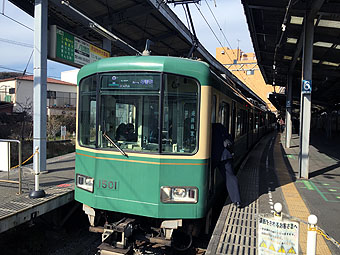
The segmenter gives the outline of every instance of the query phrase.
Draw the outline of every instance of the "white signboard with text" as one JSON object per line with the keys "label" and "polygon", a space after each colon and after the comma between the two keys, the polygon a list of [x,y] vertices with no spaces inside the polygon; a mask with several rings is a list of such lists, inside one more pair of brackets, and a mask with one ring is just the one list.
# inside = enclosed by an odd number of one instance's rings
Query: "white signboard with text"
{"label": "white signboard with text", "polygon": [[65,139],[66,137],[66,126],[61,126],[61,139]]}
{"label": "white signboard with text", "polygon": [[294,221],[283,219],[282,220],[274,218],[274,216],[270,214],[271,215],[259,215],[258,220],[258,255],[269,255],[298,254],[299,250],[299,223]]}
{"label": "white signboard with text", "polygon": [[10,169],[10,143],[8,142],[0,142],[0,171],[7,171],[7,173]]}

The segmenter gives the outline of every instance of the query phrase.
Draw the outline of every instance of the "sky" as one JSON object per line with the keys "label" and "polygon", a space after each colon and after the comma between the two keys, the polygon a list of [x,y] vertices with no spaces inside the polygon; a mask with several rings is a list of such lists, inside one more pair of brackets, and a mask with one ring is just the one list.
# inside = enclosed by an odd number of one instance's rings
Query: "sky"
{"label": "sky", "polygon": [[[241,0],[203,0],[198,4],[191,4],[189,5],[196,33],[199,41],[213,56],[215,56],[216,48],[224,46],[235,48],[239,47],[245,52],[253,52],[253,49],[248,30]],[[0,0],[0,72],[7,71],[14,71],[23,72],[27,65],[27,74],[33,74],[33,56],[30,58],[33,48],[33,27],[34,19],[6,0]],[[59,78],[62,71],[74,70],[74,67],[68,66],[52,61],[48,61],[47,67],[48,71],[48,77]],[[187,22],[182,5],[177,5],[169,4],[170,8],[175,12],[187,27]],[[204,19],[205,18],[219,40],[217,40]],[[215,17],[218,23],[215,22]]]}

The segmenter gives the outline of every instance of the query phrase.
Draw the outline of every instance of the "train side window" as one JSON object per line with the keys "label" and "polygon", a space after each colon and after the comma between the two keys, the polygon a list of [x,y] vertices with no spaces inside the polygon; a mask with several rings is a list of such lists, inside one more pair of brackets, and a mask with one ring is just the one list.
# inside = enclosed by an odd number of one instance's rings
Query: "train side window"
{"label": "train side window", "polygon": [[246,111],[242,109],[238,109],[237,114],[237,124],[236,133],[236,137],[240,137],[241,136],[247,132],[247,113]]}
{"label": "train side window", "polygon": [[[80,82],[79,89],[79,99],[80,103],[78,129],[79,134],[78,138],[80,144],[90,147],[96,147],[96,103],[97,105],[96,96],[96,76],[91,76],[84,79]],[[82,123],[87,123],[87,125],[82,125]]]}
{"label": "train side window", "polygon": [[255,129],[258,129],[259,127],[259,114],[257,111],[255,114]]}
{"label": "train side window", "polygon": [[260,127],[265,126],[265,115],[261,112],[260,111],[261,116],[260,114],[261,121],[261,125],[259,126],[262,126]]}
{"label": "train side window", "polygon": [[242,112],[239,108],[237,111],[236,129],[236,137],[237,139],[240,135],[241,136],[242,123],[241,119],[242,121]]}
{"label": "train side window", "polygon": [[223,124],[229,130],[230,111],[230,106],[229,104],[225,102],[221,102],[219,111],[219,115],[221,124]]}
{"label": "train side window", "polygon": [[249,121],[249,131],[253,131],[253,114],[250,110],[248,115]]}

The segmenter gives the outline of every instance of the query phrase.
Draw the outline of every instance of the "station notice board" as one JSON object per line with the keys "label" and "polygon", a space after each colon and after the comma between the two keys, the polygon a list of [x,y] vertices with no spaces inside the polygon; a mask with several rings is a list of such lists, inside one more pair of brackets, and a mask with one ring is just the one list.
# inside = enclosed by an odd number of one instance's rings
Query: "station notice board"
{"label": "station notice board", "polygon": [[49,35],[49,51],[48,57],[53,60],[66,64],[77,67],[81,67],[87,64],[92,63],[101,59],[110,57],[110,53],[107,51],[94,45],[75,35],[60,28],[55,25],[51,25]]}
{"label": "station notice board", "polygon": [[271,214],[266,215],[262,214],[258,216],[258,245],[257,243],[258,250],[258,255],[271,255],[294,254],[298,254],[299,250],[299,223],[297,222],[286,219],[277,219]]}

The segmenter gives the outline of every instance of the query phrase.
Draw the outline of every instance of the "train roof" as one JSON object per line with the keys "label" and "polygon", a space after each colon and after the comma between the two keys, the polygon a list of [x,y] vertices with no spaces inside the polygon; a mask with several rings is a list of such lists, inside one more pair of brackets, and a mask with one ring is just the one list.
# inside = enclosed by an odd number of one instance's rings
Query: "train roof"
{"label": "train roof", "polygon": [[81,79],[89,75],[102,72],[119,71],[146,71],[163,72],[174,73],[187,76],[196,78],[203,85],[207,85],[209,82],[209,75],[210,71],[209,66],[207,63],[200,61],[183,58],[164,56],[126,56],[122,57],[114,57],[102,59],[96,62],[87,65],[81,68],[78,74],[78,85],[80,80]]}
{"label": "train roof", "polygon": [[[85,77],[93,74],[105,72],[128,71],[143,71],[172,73],[192,77],[198,80],[202,86],[211,85],[213,76],[219,79],[221,84],[217,86],[234,99],[238,101],[246,102],[253,107],[257,108],[254,104],[249,101],[242,93],[229,84],[229,82],[224,78],[214,73],[206,62],[184,58],[165,56],[121,56],[119,57],[113,57],[102,59],[96,62],[83,66],[80,70],[77,78],[78,82]],[[223,90],[221,85],[224,85]]]}

